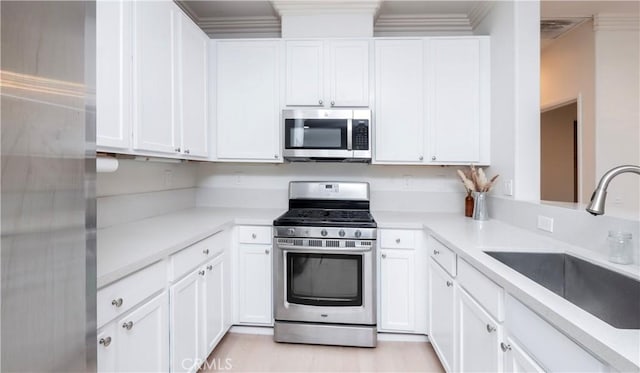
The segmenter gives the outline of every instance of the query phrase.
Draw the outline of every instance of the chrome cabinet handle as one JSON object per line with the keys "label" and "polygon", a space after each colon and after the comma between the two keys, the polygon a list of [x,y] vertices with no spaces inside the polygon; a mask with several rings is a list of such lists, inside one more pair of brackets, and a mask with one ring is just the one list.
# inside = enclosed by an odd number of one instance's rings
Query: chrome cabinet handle
{"label": "chrome cabinet handle", "polygon": [[381,253],[381,256],[383,259],[387,257],[387,255],[383,253],[382,255]]}
{"label": "chrome cabinet handle", "polygon": [[279,157],[279,155],[275,154],[274,157],[274,159],[278,159]]}
{"label": "chrome cabinet handle", "polygon": [[432,156],[431,160],[432,158],[432,161],[435,161],[437,159],[436,156]]}
{"label": "chrome cabinet handle", "polygon": [[323,100],[321,99],[317,102],[321,105],[323,104]]}
{"label": "chrome cabinet handle", "polygon": [[177,153],[181,152],[181,148],[179,147],[175,149],[175,152],[179,152]]}
{"label": "chrome cabinet handle", "polygon": [[421,155],[418,157],[420,161],[421,161],[425,158]]}
{"label": "chrome cabinet handle", "polygon": [[213,265],[209,265],[205,268],[207,268],[207,270],[211,271],[213,269]]}
{"label": "chrome cabinet handle", "polygon": [[202,270],[198,271],[198,273],[199,275],[204,276],[205,275],[205,271],[203,270]]}
{"label": "chrome cabinet handle", "polygon": [[99,344],[104,345],[102,346],[107,347],[111,344],[112,338],[108,336],[109,337],[102,338],[99,340]]}
{"label": "chrome cabinet handle", "polygon": [[440,254],[440,251],[434,249],[433,252],[434,255],[436,255]]}
{"label": "chrome cabinet handle", "polygon": [[501,341],[500,346],[503,352],[506,352],[511,350],[512,349],[510,345],[508,344],[504,344],[506,343],[502,342]]}
{"label": "chrome cabinet handle", "polygon": [[487,324],[486,327],[488,333],[491,333],[495,331],[496,329],[496,327],[489,324]]}
{"label": "chrome cabinet handle", "polygon": [[331,101],[330,103],[332,107],[333,106],[335,105],[335,101]]}
{"label": "chrome cabinet handle", "polygon": [[251,235],[252,239],[256,239],[257,237],[256,233],[254,233]]}
{"label": "chrome cabinet handle", "polygon": [[134,324],[132,321],[128,321],[130,322],[126,322],[122,324],[122,327],[127,330],[131,330]]}
{"label": "chrome cabinet handle", "polygon": [[111,304],[117,308],[121,307],[123,303],[123,299],[122,298],[119,298],[112,300]]}
{"label": "chrome cabinet handle", "polygon": [[267,254],[267,256],[270,252],[270,250],[269,249],[265,249],[265,254]]}
{"label": "chrome cabinet handle", "polygon": [[398,244],[401,242],[400,238],[398,238],[394,241]]}
{"label": "chrome cabinet handle", "polygon": [[454,284],[450,281],[446,281],[447,288],[448,287],[450,287]]}
{"label": "chrome cabinet handle", "polygon": [[186,154],[190,154],[190,150],[189,149],[185,149],[184,152]]}
{"label": "chrome cabinet handle", "polygon": [[210,249],[204,249],[203,252],[203,254],[208,255],[210,251],[208,250]]}

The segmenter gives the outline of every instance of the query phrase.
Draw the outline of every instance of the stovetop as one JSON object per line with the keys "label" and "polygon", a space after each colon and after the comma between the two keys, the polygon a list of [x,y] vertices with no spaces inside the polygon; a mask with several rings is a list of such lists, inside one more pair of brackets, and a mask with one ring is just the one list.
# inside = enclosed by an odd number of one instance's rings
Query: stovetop
{"label": "stovetop", "polygon": [[310,226],[333,227],[347,227],[370,228],[375,228],[377,225],[371,214],[368,210],[334,209],[306,208],[293,208],[286,212],[274,221],[274,226]]}

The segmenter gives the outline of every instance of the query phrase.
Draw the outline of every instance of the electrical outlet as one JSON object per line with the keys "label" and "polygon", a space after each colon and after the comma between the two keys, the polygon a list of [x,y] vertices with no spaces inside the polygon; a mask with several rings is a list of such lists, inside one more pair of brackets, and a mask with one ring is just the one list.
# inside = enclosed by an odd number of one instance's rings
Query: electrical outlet
{"label": "electrical outlet", "polygon": [[554,220],[553,218],[540,215],[538,215],[538,221],[537,225],[538,229],[552,233],[553,231],[553,226]]}
{"label": "electrical outlet", "polygon": [[509,196],[513,196],[513,180],[509,179],[511,180],[505,180],[503,183],[504,195]]}
{"label": "electrical outlet", "polygon": [[165,169],[164,172],[164,186],[167,187],[171,187],[173,182],[173,174],[172,170],[169,169]]}

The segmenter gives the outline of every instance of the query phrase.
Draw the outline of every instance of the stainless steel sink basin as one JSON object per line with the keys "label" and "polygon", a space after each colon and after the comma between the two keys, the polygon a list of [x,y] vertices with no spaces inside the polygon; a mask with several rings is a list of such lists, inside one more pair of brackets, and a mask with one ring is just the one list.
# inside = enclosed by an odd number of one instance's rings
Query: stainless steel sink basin
{"label": "stainless steel sink basin", "polygon": [[640,281],[631,278],[567,254],[555,253],[494,252],[484,251],[489,255],[527,277],[616,328],[627,329],[640,329]]}

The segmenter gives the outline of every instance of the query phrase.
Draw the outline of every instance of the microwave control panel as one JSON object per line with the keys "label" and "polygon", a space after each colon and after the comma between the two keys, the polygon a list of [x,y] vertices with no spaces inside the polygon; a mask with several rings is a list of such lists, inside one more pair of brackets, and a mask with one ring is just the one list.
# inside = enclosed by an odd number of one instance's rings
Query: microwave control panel
{"label": "microwave control panel", "polygon": [[352,144],[353,150],[369,150],[369,121],[367,120],[353,119],[353,125]]}

